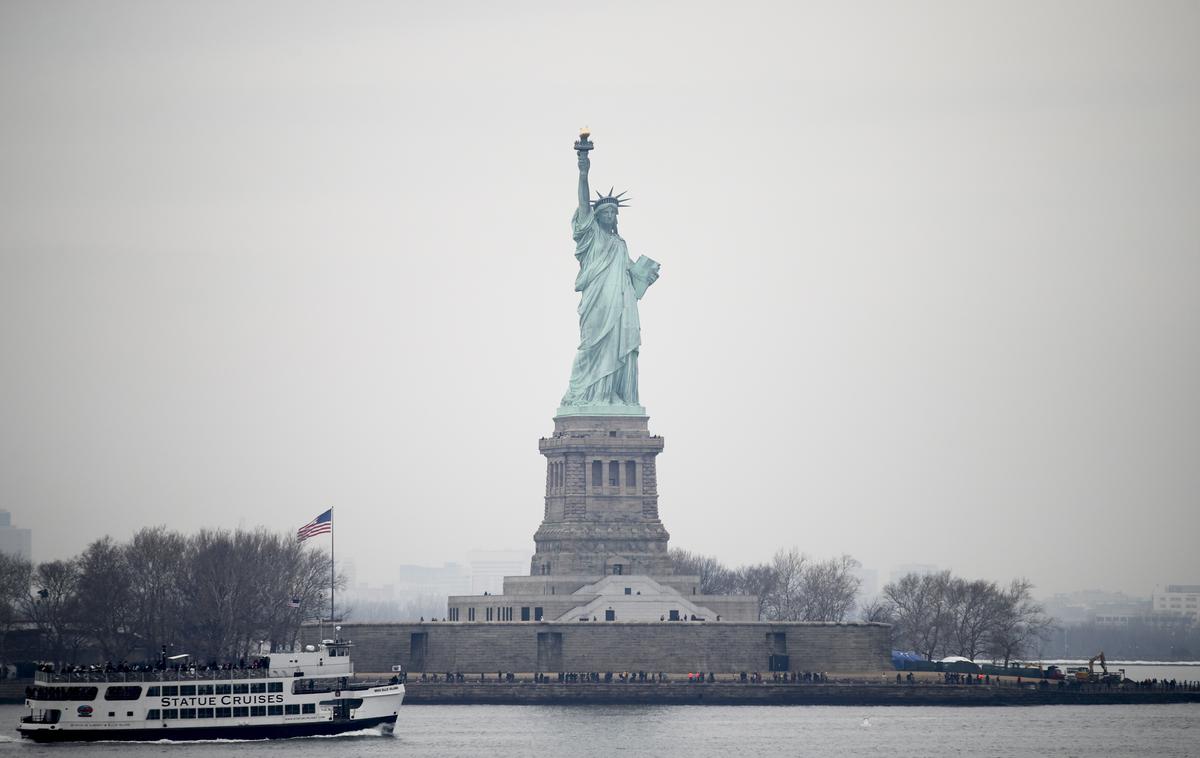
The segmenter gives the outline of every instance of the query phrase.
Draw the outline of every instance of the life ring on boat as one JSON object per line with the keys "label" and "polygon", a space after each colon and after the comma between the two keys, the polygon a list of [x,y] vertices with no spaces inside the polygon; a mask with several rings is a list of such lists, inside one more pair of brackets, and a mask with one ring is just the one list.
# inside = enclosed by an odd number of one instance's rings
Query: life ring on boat
{"label": "life ring on boat", "polygon": [[340,690],[335,690],[335,697],[341,698],[340,697]]}

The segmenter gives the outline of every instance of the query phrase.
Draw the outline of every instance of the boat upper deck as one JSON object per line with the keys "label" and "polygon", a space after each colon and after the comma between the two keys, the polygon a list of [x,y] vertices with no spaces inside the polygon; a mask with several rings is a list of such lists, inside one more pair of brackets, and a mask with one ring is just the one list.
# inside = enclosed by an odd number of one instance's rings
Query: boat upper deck
{"label": "boat upper deck", "polygon": [[[244,669],[197,669],[133,671],[80,671],[62,672],[36,671],[34,675],[35,682],[48,684],[168,682],[192,682],[229,681],[294,677],[294,669],[248,668]],[[318,676],[328,675],[323,670]]]}
{"label": "boat upper deck", "polygon": [[348,651],[352,644],[347,641],[326,640],[318,645],[308,645],[304,651],[274,653],[255,659],[251,665],[234,664],[201,666],[193,665],[166,665],[165,657],[162,665],[126,667],[99,666],[41,667],[34,673],[35,683],[47,684],[174,682],[217,682],[302,677],[312,679],[353,676],[354,671]]}

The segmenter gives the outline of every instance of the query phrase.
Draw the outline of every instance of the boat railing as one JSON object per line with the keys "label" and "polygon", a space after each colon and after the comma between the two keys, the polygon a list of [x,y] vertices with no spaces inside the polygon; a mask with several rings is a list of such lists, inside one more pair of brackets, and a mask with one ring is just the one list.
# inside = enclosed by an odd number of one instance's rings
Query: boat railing
{"label": "boat railing", "polygon": [[238,668],[236,669],[193,669],[138,671],[82,671],[61,673],[42,671],[36,671],[34,677],[35,681],[49,684],[60,683],[96,683],[226,681],[293,677],[294,669]]}

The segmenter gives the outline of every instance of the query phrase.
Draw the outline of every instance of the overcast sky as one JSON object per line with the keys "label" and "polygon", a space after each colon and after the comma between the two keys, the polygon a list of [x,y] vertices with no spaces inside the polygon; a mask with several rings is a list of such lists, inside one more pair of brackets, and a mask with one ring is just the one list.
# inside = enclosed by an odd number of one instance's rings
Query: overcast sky
{"label": "overcast sky", "polygon": [[793,544],[819,558],[849,552],[884,578],[898,564],[929,563],[971,577],[1033,579],[1040,593],[1098,587],[1148,594],[1156,583],[1200,581],[1200,5],[1194,2],[694,3],[4,2],[0,6],[0,505],[34,533],[35,559],[67,558],[104,533],[124,540],[141,526],[295,528],[334,505],[339,556],[355,558],[360,581],[391,582],[394,564],[458,561],[475,548],[528,549],[543,512],[544,460],[536,451],[566,387],[578,334],[571,227],[577,172],[572,143],[584,123],[594,130],[593,186],[628,190],[634,201],[620,219],[631,253],[660,260],[663,275],[642,301],[641,398],[667,447],[659,459],[660,513],[675,545],[743,564]]}

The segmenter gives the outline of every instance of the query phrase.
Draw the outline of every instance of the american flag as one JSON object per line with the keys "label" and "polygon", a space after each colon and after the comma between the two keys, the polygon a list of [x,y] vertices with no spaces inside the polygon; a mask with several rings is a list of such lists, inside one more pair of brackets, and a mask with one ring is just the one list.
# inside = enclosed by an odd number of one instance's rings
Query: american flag
{"label": "american flag", "polygon": [[332,532],[332,509],[329,509],[315,518],[307,524],[301,527],[297,533],[297,539],[301,542],[311,537],[321,534]]}

